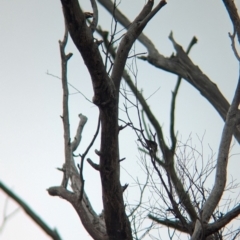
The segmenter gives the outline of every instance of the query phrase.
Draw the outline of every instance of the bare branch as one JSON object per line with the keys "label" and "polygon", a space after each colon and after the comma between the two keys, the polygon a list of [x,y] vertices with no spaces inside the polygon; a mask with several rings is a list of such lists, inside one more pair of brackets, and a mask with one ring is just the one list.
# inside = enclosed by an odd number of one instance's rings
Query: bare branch
{"label": "bare branch", "polygon": [[100,240],[108,240],[108,238],[106,232],[105,224],[102,218],[99,217],[94,211],[88,199],[85,194],[82,201],[79,201],[79,199],[80,195],[69,191],[62,187],[52,187],[48,189],[48,191],[51,196],[58,196],[66,200],[72,204],[79,216],[85,228],[91,236],[93,239]]}
{"label": "bare branch", "polygon": [[63,113],[62,118],[63,122],[64,134],[64,138],[65,158],[65,164],[66,168],[64,174],[62,182],[62,186],[66,188],[67,186],[70,174],[69,171],[71,163],[72,152],[70,148],[71,148],[70,139],[71,139],[70,132],[69,115],[68,102],[68,98],[69,94],[67,80],[67,63],[69,59],[65,53],[65,48],[67,43],[68,37],[68,32],[66,22],[65,24],[65,31],[63,39],[63,41],[59,41],[60,52],[61,56],[62,79],[63,97]]}
{"label": "bare branch", "polygon": [[162,132],[161,127],[148,106],[146,102],[141,94],[136,88],[132,82],[130,77],[125,71],[123,76],[128,85],[135,95],[140,102],[149,120],[154,127],[157,133],[159,143],[164,157],[165,163],[166,165],[166,162],[168,166],[168,170],[164,164],[161,164],[169,173],[171,177],[172,182],[173,182],[179,197],[184,205],[186,209],[192,220],[195,220],[197,216],[195,211],[191,203],[190,197],[189,196],[186,192],[174,169],[173,156],[170,151],[166,145],[164,141]]}
{"label": "bare branch", "polygon": [[98,22],[98,10],[97,5],[95,0],[90,0],[91,2],[91,3],[93,10],[93,19],[90,25],[90,27],[92,31],[93,34],[96,29]]}
{"label": "bare branch", "polygon": [[[197,215],[189,197],[188,193],[184,189],[183,185],[179,179],[174,168],[174,159],[173,157],[174,151],[170,151],[165,142],[164,139],[161,126],[160,127],[159,121],[155,117],[141,93],[133,83],[130,76],[127,72],[128,71],[124,70],[123,75],[123,77],[141,105],[149,120],[157,133],[158,139],[159,144],[164,157],[165,163],[164,162],[160,161],[157,157],[155,159],[158,163],[160,165],[165,168],[165,169],[170,175],[175,187],[179,197],[184,205],[190,217],[194,222],[197,217]],[[114,59],[116,55],[115,52],[113,48],[112,47],[109,51]],[[194,37],[189,46],[190,47],[197,41]],[[106,38],[104,38],[104,42],[108,47],[108,42]],[[166,168],[165,164],[166,162],[168,165],[168,169]],[[99,31],[100,34],[103,35],[103,31]],[[190,51],[189,47],[187,51]]]}
{"label": "bare branch", "polygon": [[[81,54],[91,76],[93,87],[94,93],[93,102],[97,105],[104,105],[109,104],[111,99],[115,100],[115,89],[112,80],[108,76],[105,70],[101,55],[98,48],[98,44],[94,41],[91,29],[87,26],[85,16],[80,7],[78,0],[73,0],[67,1],[61,0],[63,8],[65,19],[67,23],[68,29],[74,43]],[[103,88],[106,91],[102,91]]]}
{"label": "bare branch", "polygon": [[79,145],[81,140],[81,136],[82,134],[83,128],[87,121],[87,117],[81,114],[79,114],[80,122],[79,120],[79,125],[77,130],[76,135],[73,142],[71,143],[72,147],[72,151],[74,152],[77,148]]}
{"label": "bare branch", "polygon": [[[67,78],[67,62],[69,59],[69,55],[65,55],[64,49],[67,43],[67,25],[65,31],[63,42],[59,41],[61,54],[62,68],[62,77],[63,99],[63,115],[62,117],[64,129],[65,160],[62,170],[64,174],[62,183],[61,187],[53,187],[48,189],[49,194],[53,196],[58,196],[68,201],[72,204],[80,218],[85,228],[88,232],[94,239],[103,240],[107,240],[106,228],[104,220],[97,215],[91,206],[91,204],[86,194],[83,189],[83,177],[81,180],[79,174],[74,162],[73,155],[73,151],[76,150],[81,140],[81,135],[85,124],[87,119],[84,115],[80,114],[79,117],[80,119],[76,135],[72,143],[71,141],[70,134],[69,120],[68,99],[69,96]],[[69,178],[71,181],[71,185],[73,192],[66,190],[68,183]],[[90,148],[91,144],[85,153],[86,155]],[[82,201],[79,200],[81,194]],[[94,137],[92,144],[95,139]]]}
{"label": "bare branch", "polygon": [[[226,120],[223,130],[221,139],[217,161],[217,164],[215,180],[213,188],[201,211],[202,211],[201,221],[206,224],[209,220],[221,198],[226,184],[227,170],[228,159],[229,149],[235,127],[236,127],[238,119],[238,107],[240,103],[240,75],[238,81],[235,93],[233,98],[232,103],[229,109]],[[202,227],[199,221],[197,221],[192,239],[198,239],[202,231]]]}
{"label": "bare branch", "polygon": [[82,199],[84,189],[84,185],[83,172],[83,168],[84,160],[88,152],[94,143],[96,139],[97,135],[98,136],[100,125],[100,116],[98,119],[98,123],[97,128],[92,140],[84,153],[83,155],[82,153],[81,159],[80,174],[80,178],[82,183],[82,187],[80,195],[80,202]]}
{"label": "bare branch", "polygon": [[[173,35],[170,35],[170,39],[172,42],[177,53],[177,55],[170,58],[164,58],[160,55],[156,58],[152,59],[150,55],[148,58],[148,62],[159,68],[164,69],[167,71],[172,72],[180,76],[185,79],[197,89],[198,89],[203,96],[208,100],[217,111],[225,122],[227,113],[229,108],[229,104],[225,98],[221,93],[216,85],[204,74],[201,71],[196,65],[195,66],[179,44],[173,39]],[[240,132],[235,127],[234,134],[235,138],[240,142]]]}
{"label": "bare branch", "polygon": [[95,163],[89,158],[87,158],[88,163],[96,170],[99,171],[100,169],[99,165]]}
{"label": "bare branch", "polygon": [[[215,83],[214,83],[200,70],[198,66],[194,65],[189,58],[185,58],[186,53],[179,54],[179,55],[168,58],[160,54],[152,42],[147,36],[142,33],[137,39],[147,48],[149,54],[147,57],[143,56],[138,58],[147,61],[154,66],[177,75],[184,79],[197,89],[207,99],[220,115],[224,122],[229,108],[229,104],[223,95],[219,90]],[[115,16],[119,23],[123,25],[127,29],[131,26],[131,22],[118,10],[115,11]],[[109,0],[97,0],[111,13],[113,7],[113,3]],[[240,144],[240,132],[235,127],[234,136]],[[224,0],[227,2],[231,2],[231,0]]]}
{"label": "bare branch", "polygon": [[[87,98],[82,92],[70,83],[68,81],[68,85],[72,87],[73,89],[77,91],[77,93],[81,94],[88,102],[92,103],[92,101]],[[55,75],[50,73],[47,71],[46,74],[53,77],[61,80],[61,78]]]}
{"label": "bare branch", "polygon": [[143,186],[144,187],[141,187],[139,182],[137,182],[140,190],[140,196],[138,204],[132,209],[131,210],[130,214],[127,216],[130,217],[134,215],[134,214],[138,209],[139,208],[141,207],[143,200],[143,196],[145,189],[146,189],[149,182],[149,174],[147,174],[147,177]]}
{"label": "bare branch", "polygon": [[237,8],[236,7],[234,1],[230,0],[223,0],[223,2],[228,12],[228,13],[233,25],[233,31],[237,33],[238,39],[239,44],[240,42],[240,20]]}
{"label": "bare branch", "polygon": [[[148,38],[142,33],[141,33],[138,39],[147,49],[149,53],[153,54],[158,51],[157,50],[154,45],[149,38]],[[118,22],[122,25],[127,29],[131,26],[131,22],[117,9],[115,11],[115,16]],[[110,0],[98,0],[99,3],[103,5],[104,8],[111,14],[114,7],[112,1]]]}
{"label": "bare branch", "polygon": [[147,15],[141,23],[141,25],[145,26],[155,15],[156,14],[157,14],[160,9],[168,3],[164,0],[161,0],[157,6]]}
{"label": "bare branch", "polygon": [[[135,19],[132,23],[127,32],[121,41],[119,46],[115,60],[115,64],[113,68],[112,74],[111,76],[118,89],[122,75],[130,49],[131,49],[132,45],[141,33],[144,28],[148,22],[151,18],[152,17],[147,17],[150,12],[151,12],[153,5],[153,1],[149,0],[140,13]],[[166,1],[161,1],[161,2],[160,6],[156,7],[156,12],[160,10],[165,4],[162,4]]]}
{"label": "bare branch", "polygon": [[169,219],[161,219],[154,216],[150,214],[147,216],[152,220],[158,223],[171,228],[176,229],[181,232],[189,233],[189,231],[185,226],[184,227],[180,221],[173,221]]}
{"label": "bare branch", "polygon": [[[175,123],[175,112],[176,98],[179,88],[179,87],[181,83],[181,77],[179,76],[177,80],[177,82],[174,91],[172,93],[171,112],[170,110],[170,132],[172,144],[171,149],[171,151],[175,151],[176,143],[176,138],[174,129]],[[190,43],[186,52],[188,54],[190,51],[193,45],[197,43],[197,39],[194,36]]]}
{"label": "bare branch", "polygon": [[20,209],[21,208],[17,208],[11,212],[12,213],[7,214],[7,208],[8,200],[11,199],[7,197],[5,201],[3,213],[3,219],[0,226],[0,234],[1,234],[8,220],[16,214]]}
{"label": "bare branch", "polygon": [[0,189],[1,189],[12,199],[20,206],[33,221],[48,235],[53,239],[56,240],[61,240],[61,238],[58,233],[56,229],[51,229],[34,211],[19,197],[8,188],[4,183],[0,181]]}
{"label": "bare branch", "polygon": [[234,31],[233,35],[229,33],[229,38],[230,36],[232,49],[234,53],[234,54],[238,61],[240,61],[240,57],[237,51],[234,39],[235,39],[236,31]]}
{"label": "bare branch", "polygon": [[206,231],[206,235],[210,235],[218,231],[225,226],[231,221],[238,216],[239,216],[240,212],[240,205],[238,204],[235,208],[230,211],[229,211],[215,222],[208,225]]}

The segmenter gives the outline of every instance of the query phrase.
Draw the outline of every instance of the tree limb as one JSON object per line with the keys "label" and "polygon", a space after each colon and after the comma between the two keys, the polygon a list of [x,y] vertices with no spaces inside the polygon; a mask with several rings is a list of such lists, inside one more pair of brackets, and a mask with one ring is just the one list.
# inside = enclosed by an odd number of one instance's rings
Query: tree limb
{"label": "tree limb", "polygon": [[[239,119],[238,112],[238,107],[240,103],[240,74],[239,76],[238,83],[236,89],[232,102],[227,115],[225,124],[223,130],[217,159],[217,163],[215,179],[214,185],[212,190],[208,198],[204,204],[201,211],[201,217],[200,221],[204,224],[208,223],[209,220],[212,214],[219,202],[221,198],[226,184],[227,172],[228,157],[231,140],[233,135],[234,129],[238,123]],[[203,229],[199,221],[197,221],[194,232],[192,236],[192,240],[199,239],[199,237],[202,233]]]}
{"label": "tree limb", "polygon": [[129,52],[133,44],[136,40],[150,19],[147,20],[147,15],[151,12],[153,5],[154,2],[152,0],[148,0],[148,2],[147,3],[139,14],[131,24],[131,25],[127,31],[127,32],[123,38],[120,43],[116,54],[115,63],[113,67],[112,74],[111,76],[118,89],[119,87],[122,76],[123,71],[125,66],[128,55]]}
{"label": "tree limb", "polygon": [[236,7],[234,1],[230,0],[223,0],[223,2],[228,12],[228,13],[233,25],[234,32],[236,32],[238,37],[238,41],[240,44],[240,20],[237,8]]}
{"label": "tree limb", "polygon": [[76,134],[74,138],[74,141],[70,144],[72,144],[72,152],[74,152],[77,148],[79,145],[81,140],[81,136],[83,129],[83,128],[87,121],[87,117],[82,114],[80,114],[78,115],[80,119],[78,127]]}
{"label": "tree limb", "polygon": [[185,226],[184,227],[180,221],[175,221],[168,219],[161,219],[154,216],[150,214],[147,216],[152,220],[164,226],[172,228],[177,230],[181,232],[189,233],[189,231]]}
{"label": "tree limb", "polygon": [[208,224],[207,228],[205,232],[206,232],[206,236],[210,235],[218,231],[225,226],[231,221],[235,218],[240,214],[240,205],[238,204],[235,208],[229,211],[215,222],[210,224]]}
{"label": "tree limb", "polygon": [[95,31],[98,23],[98,10],[97,5],[95,0],[90,0],[91,2],[91,3],[93,10],[93,19],[90,25],[90,27],[92,31],[92,33]]}
{"label": "tree limb", "polygon": [[[107,239],[106,231],[106,227],[103,219],[98,216],[93,209],[89,200],[86,194],[83,190],[83,183],[80,178],[80,176],[74,162],[73,153],[79,145],[81,140],[81,136],[84,126],[87,121],[87,117],[81,114],[79,116],[80,119],[76,135],[73,141],[71,143],[70,128],[69,118],[68,101],[69,93],[68,89],[67,72],[67,63],[71,55],[65,55],[65,49],[68,38],[68,32],[66,24],[65,27],[65,31],[63,41],[59,41],[61,57],[62,71],[63,104],[63,116],[62,116],[64,132],[65,158],[65,162],[62,169],[64,173],[63,179],[61,187],[53,187],[48,189],[48,193],[53,196],[58,196],[63,198],[71,203],[77,212],[84,226],[88,232],[94,239],[103,240]],[[71,181],[71,185],[73,192],[66,190],[68,183],[69,178]],[[80,201],[80,192],[82,195],[82,201]]]}
{"label": "tree limb", "polygon": [[[174,91],[172,93],[172,98],[170,114],[170,133],[172,145],[171,147],[171,151],[174,152],[176,147],[177,139],[175,135],[174,126],[175,128],[175,112],[176,98],[182,78],[179,75],[177,81]],[[197,40],[194,36],[190,43],[187,49],[186,53],[189,54],[190,51],[193,45],[197,43]]]}
{"label": "tree limb", "polygon": [[[198,66],[194,65],[187,55],[183,50],[178,48],[177,52],[177,56],[175,56],[168,58],[160,54],[152,42],[147,36],[142,33],[138,38],[138,39],[146,48],[148,52],[148,56],[139,57],[140,59],[148,61],[151,64],[156,67],[166,71],[177,75],[184,79],[188,82],[200,92],[210,103],[220,115],[223,120],[225,121],[229,106],[228,102],[219,90],[216,84],[211,81],[199,68]],[[130,21],[116,8],[115,15],[117,21],[127,29],[130,27]],[[113,8],[113,4],[111,0],[98,0],[98,2],[102,4],[105,9],[110,13]],[[233,133],[236,139],[240,144],[240,133],[236,127]],[[177,47],[176,42],[175,43],[175,47]],[[181,54],[179,51],[181,50]]]}
{"label": "tree limb", "polygon": [[1,189],[12,199],[20,206],[33,221],[49,236],[53,239],[56,240],[60,240],[62,239],[59,235],[57,230],[55,229],[51,229],[46,223],[46,222],[41,219],[24,201],[11,190],[2,182],[0,180],[0,189]]}
{"label": "tree limb", "polygon": [[[155,117],[141,93],[133,83],[129,74],[124,69],[123,77],[126,82],[131,90],[134,94],[141,105],[150,122],[154,128],[157,133],[158,139],[159,144],[164,157],[165,162],[159,160],[158,162],[170,175],[172,181],[176,189],[178,195],[181,201],[189,215],[192,221],[196,220],[197,216],[196,212],[191,202],[190,198],[188,194],[185,190],[175,171],[174,166],[173,151],[171,151],[166,144],[163,136],[162,129],[158,121]],[[98,32],[103,38],[104,42],[106,46],[109,46],[109,43],[107,39],[107,35],[102,31],[98,28]],[[116,55],[113,46],[108,50],[114,60]],[[194,37],[190,43],[187,51],[190,51],[190,49],[196,41]]]}
{"label": "tree limb", "polygon": [[108,238],[106,232],[106,228],[105,226],[104,219],[100,218],[94,211],[88,199],[85,194],[82,201],[79,201],[80,193],[78,194],[69,191],[63,187],[52,187],[48,189],[48,191],[51,196],[58,196],[70,202],[75,209],[83,225],[92,238],[96,240],[108,240]]}
{"label": "tree limb", "polygon": [[67,25],[70,34],[74,43],[81,54],[91,76],[93,87],[94,93],[93,102],[97,105],[104,105],[110,102],[110,99],[115,99],[115,88],[112,81],[108,76],[105,70],[101,55],[98,49],[98,44],[94,40],[91,29],[87,26],[85,16],[81,9],[79,5],[78,0],[68,0],[70,1],[61,0],[63,8],[64,15]]}

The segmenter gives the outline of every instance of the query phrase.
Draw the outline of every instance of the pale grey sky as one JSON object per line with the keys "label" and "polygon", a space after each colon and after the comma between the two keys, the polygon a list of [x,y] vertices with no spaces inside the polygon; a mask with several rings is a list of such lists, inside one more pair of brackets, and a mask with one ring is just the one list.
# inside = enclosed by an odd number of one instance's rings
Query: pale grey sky
{"label": "pale grey sky", "polygon": [[[1,0],[0,17],[0,51],[1,55],[0,62],[1,75],[0,102],[1,115],[0,122],[0,179],[11,188],[33,208],[50,226],[57,228],[63,239],[91,239],[82,226],[73,208],[62,199],[50,197],[45,190],[49,187],[61,184],[61,173],[54,169],[62,165],[64,156],[63,151],[63,136],[62,123],[60,117],[62,100],[61,83],[58,79],[48,76],[46,72],[61,76],[58,41],[63,35],[63,19],[60,1],[14,0]],[[232,25],[224,7],[222,1],[178,0],[169,0],[167,4],[150,23],[144,31],[152,40],[162,54],[169,56],[174,50],[168,38],[170,31],[173,31],[176,41],[186,48],[194,35],[198,38],[198,43],[193,48],[190,54],[192,59],[212,81],[216,83],[226,98],[231,101],[238,76],[238,64],[233,54],[228,33],[232,31]],[[208,143],[216,153],[221,135],[223,123],[218,114],[199,93],[187,83],[183,81],[178,97],[177,106],[176,129],[184,142],[191,133],[194,141],[198,145],[197,135],[201,137],[205,134],[204,140],[205,152],[209,151]],[[149,99],[149,104],[161,123],[168,139],[170,98],[177,76],[164,72],[138,60],[138,86],[144,90],[144,96],[148,97],[158,88],[158,92]],[[74,134],[78,121],[77,114],[82,113],[88,117],[88,121],[83,133],[82,143],[77,153],[82,153],[94,134],[97,122],[97,108],[88,102],[79,94],[70,95],[71,120],[72,133]],[[7,224],[1,236],[1,240],[30,239],[50,239],[20,210]],[[75,53],[69,64],[69,81],[90,99],[92,99],[92,91],[90,78],[79,54],[70,40],[67,50]],[[121,156],[128,159],[121,165],[136,178],[138,174],[138,153],[135,146],[136,136],[129,129],[121,133]],[[98,174],[85,163],[84,175],[86,182],[86,191],[96,211],[101,213],[101,192]],[[141,0],[122,0],[120,7],[131,20],[140,11],[145,1]],[[111,17],[100,7],[99,24],[105,29],[109,29]],[[234,178],[238,178],[239,160],[233,157],[229,164],[230,169],[228,174]],[[0,191],[0,220],[6,196]],[[132,180],[123,170],[122,182],[131,184]],[[144,52],[144,49],[138,42],[135,47],[137,52]],[[9,212],[18,207],[9,200]],[[89,3],[81,6],[87,11],[91,11]],[[92,160],[98,161],[92,150],[89,155]],[[240,152],[237,145],[234,152]],[[94,149],[100,145],[96,142]],[[131,173],[132,168],[137,170]],[[234,1],[239,5],[240,1]],[[76,92],[70,88],[71,92]]]}

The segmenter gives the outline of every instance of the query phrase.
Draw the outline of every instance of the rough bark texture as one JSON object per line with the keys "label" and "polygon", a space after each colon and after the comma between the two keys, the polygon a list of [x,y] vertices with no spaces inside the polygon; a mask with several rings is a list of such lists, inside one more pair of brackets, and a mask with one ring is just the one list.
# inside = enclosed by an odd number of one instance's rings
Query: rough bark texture
{"label": "rough bark texture", "polygon": [[106,224],[108,239],[131,239],[131,230],[130,225],[126,218],[121,186],[119,178],[119,170],[118,135],[118,111],[117,96],[118,94],[112,81],[108,76],[105,70],[100,53],[99,52],[97,43],[95,43],[91,32],[86,24],[84,15],[79,6],[78,1],[62,1],[65,17],[70,34],[76,46],[80,52],[88,69],[91,76],[94,92],[93,102],[100,108],[101,134],[100,161],[100,170],[102,185],[102,191],[104,210],[104,216]]}
{"label": "rough bark texture", "polygon": [[[118,145],[118,136],[119,132],[118,119],[118,103],[120,82],[130,49],[143,29],[150,20],[167,2],[161,1],[152,12],[153,1],[149,0],[140,13],[133,22],[130,28],[121,41],[116,56],[116,61],[113,67],[111,78],[109,77],[102,60],[98,47],[99,43],[94,40],[93,35],[97,25],[98,13],[97,6],[94,0],[91,1],[93,9],[93,20],[89,27],[86,25],[86,14],[83,13],[77,0],[61,0],[64,15],[67,27],[72,39],[80,53],[88,70],[91,77],[94,92],[93,103],[97,105],[100,112],[101,134],[101,142],[100,151],[97,152],[99,156],[100,162],[98,169],[100,173],[102,186],[102,196],[104,209],[103,216],[105,223],[105,229],[101,219],[96,215],[91,206],[83,189],[83,179],[80,179],[72,157],[73,152],[80,142],[70,142],[69,120],[68,113],[68,95],[66,75],[66,62],[62,64],[63,72],[63,88],[64,92],[63,97],[63,114],[65,149],[65,154],[64,177],[62,187],[55,187],[48,190],[51,195],[57,196],[61,196],[72,204],[78,213],[85,228],[94,239],[115,239],[117,240],[132,239],[131,229],[130,224],[126,216],[123,198],[123,191],[120,182],[119,150]],[[65,188],[67,187],[68,179],[70,179],[74,193],[68,192]],[[61,54],[63,60],[66,60],[65,54]]]}
{"label": "rough bark texture", "polygon": [[[92,237],[97,240],[108,240],[104,219],[100,216],[98,216],[91,206],[83,187],[84,186],[84,182],[81,178],[79,173],[74,163],[73,154],[79,145],[81,140],[81,136],[84,126],[87,122],[87,118],[83,115],[79,114],[80,121],[73,141],[71,142],[69,117],[68,100],[69,95],[67,76],[67,61],[71,58],[72,54],[70,53],[66,55],[65,52],[65,47],[67,43],[68,37],[68,31],[66,27],[64,36],[63,41],[59,41],[61,57],[62,69],[62,76],[63,100],[63,113],[62,118],[63,122],[64,136],[65,162],[62,169],[58,169],[64,172],[62,183],[61,186],[53,187],[48,189],[49,194],[53,196],[58,196],[70,202],[75,209],[81,220],[85,228]],[[70,178],[72,191],[74,192],[71,192],[66,189]]]}
{"label": "rough bark texture", "polygon": [[[192,222],[188,227],[184,226],[183,222],[176,222],[166,219],[160,220],[151,215],[150,218],[166,226],[171,226],[176,229],[181,229],[180,231],[187,231],[191,236],[193,232],[193,227],[195,224],[193,239],[204,239],[209,237],[209,239],[218,239],[218,235],[210,235],[216,233],[226,224],[239,214],[239,206],[229,212],[233,214],[227,214],[218,221],[212,224],[207,224],[214,211],[223,193],[226,182],[226,176],[228,153],[232,135],[240,142],[239,119],[239,111],[235,105],[234,113],[230,113],[233,111],[233,105],[229,104],[218,88],[216,84],[211,81],[191,60],[183,49],[174,39],[172,32],[169,37],[176,51],[176,55],[174,55],[169,58],[160,54],[148,37],[143,34],[139,36],[138,40],[145,46],[148,51],[148,56],[139,58],[145,60],[154,66],[161,69],[175,74],[187,81],[203,95],[216,110],[224,121],[226,121],[219,150],[218,164],[214,187],[204,206],[200,211],[200,217],[196,212],[193,207],[188,194],[185,191],[183,186],[175,172],[173,158],[171,161],[171,150],[165,144],[159,123],[155,118],[142,96],[132,82],[127,72],[124,72],[124,77],[129,86],[141,104],[149,120],[154,127],[158,137],[158,141],[164,158],[164,162],[158,161],[158,164],[166,170],[177,192],[180,199]],[[240,38],[240,22],[236,6],[232,0],[223,0],[233,24],[234,34],[229,36],[233,42],[235,34]],[[120,11],[116,10],[115,17],[125,28],[129,28],[130,22]],[[113,8],[113,3],[109,0],[98,0],[110,13]],[[234,53],[239,61],[240,59],[235,48],[234,43],[232,43]],[[172,134],[171,139],[174,147],[174,134]],[[199,222],[197,219],[201,219]]]}
{"label": "rough bark texture", "polygon": [[[192,236],[194,224],[195,228],[193,239],[210,238],[218,239],[218,236],[208,236],[217,232],[218,230],[239,214],[239,207],[231,211],[232,214],[227,214],[219,221],[214,224],[207,224],[217,205],[224,191],[226,180],[226,174],[228,154],[232,133],[240,143],[239,120],[239,110],[235,107],[234,114],[231,114],[232,108],[215,84],[201,71],[199,67],[194,64],[183,49],[174,39],[172,32],[169,37],[176,51],[176,55],[174,55],[169,58],[165,57],[159,53],[149,38],[142,33],[138,39],[148,50],[148,56],[139,58],[147,61],[154,66],[161,69],[175,74],[189,82],[194,87],[204,96],[217,111],[221,117],[226,122],[219,151],[218,163],[215,184],[213,189],[201,212],[201,216],[198,216],[191,203],[188,193],[186,193],[174,169],[174,159],[171,160],[173,153],[166,145],[158,122],[152,113],[141,94],[135,87],[126,71],[124,72],[123,76],[131,89],[140,102],[149,120],[154,127],[157,133],[159,145],[163,154],[164,162],[158,161],[159,165],[167,171],[171,180],[172,181],[180,199],[186,210],[192,222],[188,227],[184,226],[183,222],[177,222],[165,220],[160,220],[161,224],[186,231]],[[234,34],[230,36],[233,41],[235,35],[240,36],[240,20],[234,2],[230,0],[223,0],[230,17],[233,23],[234,29]],[[125,28],[129,28],[130,22],[120,11],[116,10],[114,16]],[[113,8],[113,3],[109,0],[98,0],[110,13]],[[174,147],[174,134],[172,134],[172,141]],[[233,53],[237,55],[237,50]],[[154,215],[150,217],[154,220]],[[200,223],[197,219],[202,219]],[[240,59],[238,55],[237,57],[238,61]],[[229,119],[229,113],[231,116]]]}
{"label": "rough bark texture", "polygon": [[225,6],[230,18],[232,22],[234,31],[237,35],[239,44],[240,42],[240,20],[238,12],[238,9],[237,9],[233,0],[223,0],[223,2]]}
{"label": "rough bark texture", "polygon": [[[156,149],[154,155],[147,142],[154,142],[157,149],[157,143],[146,139],[142,130],[143,146],[148,149],[153,166],[159,177],[171,205],[171,210],[177,220],[173,221],[169,219],[162,220],[150,214],[149,217],[153,220],[164,225],[192,235],[192,239],[212,238],[217,231],[239,214],[240,210],[239,206],[234,209],[217,221],[211,224],[208,223],[221,198],[226,182],[226,173],[229,147],[233,133],[240,143],[240,133],[236,126],[239,124],[239,112],[238,107],[240,96],[239,85],[231,107],[218,88],[190,59],[187,55],[189,51],[184,51],[180,45],[175,41],[171,33],[169,37],[176,51],[176,55],[166,58],[159,53],[153,44],[142,32],[144,28],[151,19],[167,3],[162,0],[153,9],[154,1],[148,0],[145,6],[132,23],[116,9],[110,0],[98,0],[110,13],[114,15],[117,19],[127,30],[118,47],[117,52],[111,52],[114,61],[111,76],[108,75],[98,48],[99,44],[93,37],[93,32],[97,30],[98,12],[96,2],[91,0],[93,11],[93,20],[88,27],[86,23],[86,14],[82,12],[78,0],[61,0],[67,28],[74,42],[82,57],[91,77],[94,92],[93,101],[99,108],[101,128],[101,142],[100,149],[97,153],[99,157],[99,165],[95,164],[95,169],[99,171],[101,177],[102,191],[102,197],[104,209],[103,214],[99,217],[93,210],[84,190],[84,180],[80,177],[72,156],[74,151],[80,143],[82,129],[87,119],[81,114],[79,126],[74,142],[70,141],[68,106],[68,94],[66,72],[66,63],[71,56],[61,52],[63,74],[63,116],[65,147],[65,153],[64,178],[61,187],[53,187],[48,190],[50,195],[62,197],[71,203],[77,212],[85,228],[94,239],[105,240],[105,239],[116,240],[132,239],[131,227],[125,212],[122,187],[120,183],[119,149],[118,136],[119,132],[118,117],[119,86],[123,76],[142,106],[144,111],[155,130],[157,139],[162,155],[161,160],[156,157]],[[190,83],[207,99],[218,112],[224,121],[226,121],[219,152],[215,183],[210,195],[201,209],[197,209],[192,202],[191,198],[177,174],[174,164],[174,158],[176,147],[176,137],[174,131],[174,112],[175,98],[172,102],[170,130],[172,146],[168,147],[165,141],[160,124],[151,111],[142,95],[134,85],[126,71],[124,70],[129,52],[137,38],[148,50],[148,56],[140,59],[146,60],[151,64],[166,71],[176,74]],[[229,12],[230,16],[236,14],[233,10],[231,1],[224,1]],[[234,16],[231,18],[234,23],[236,33],[238,34],[239,19]],[[168,179],[167,183],[162,177],[158,167],[163,167]],[[66,190],[70,178],[73,192]]]}

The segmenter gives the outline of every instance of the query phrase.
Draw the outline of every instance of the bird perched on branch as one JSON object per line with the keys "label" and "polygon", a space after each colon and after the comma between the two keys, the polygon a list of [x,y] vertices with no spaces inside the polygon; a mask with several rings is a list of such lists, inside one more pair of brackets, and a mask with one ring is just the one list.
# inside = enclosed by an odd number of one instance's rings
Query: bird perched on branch
{"label": "bird perched on branch", "polygon": [[156,142],[151,140],[145,139],[148,149],[153,153],[154,153],[154,157],[156,155],[157,149],[158,146]]}

